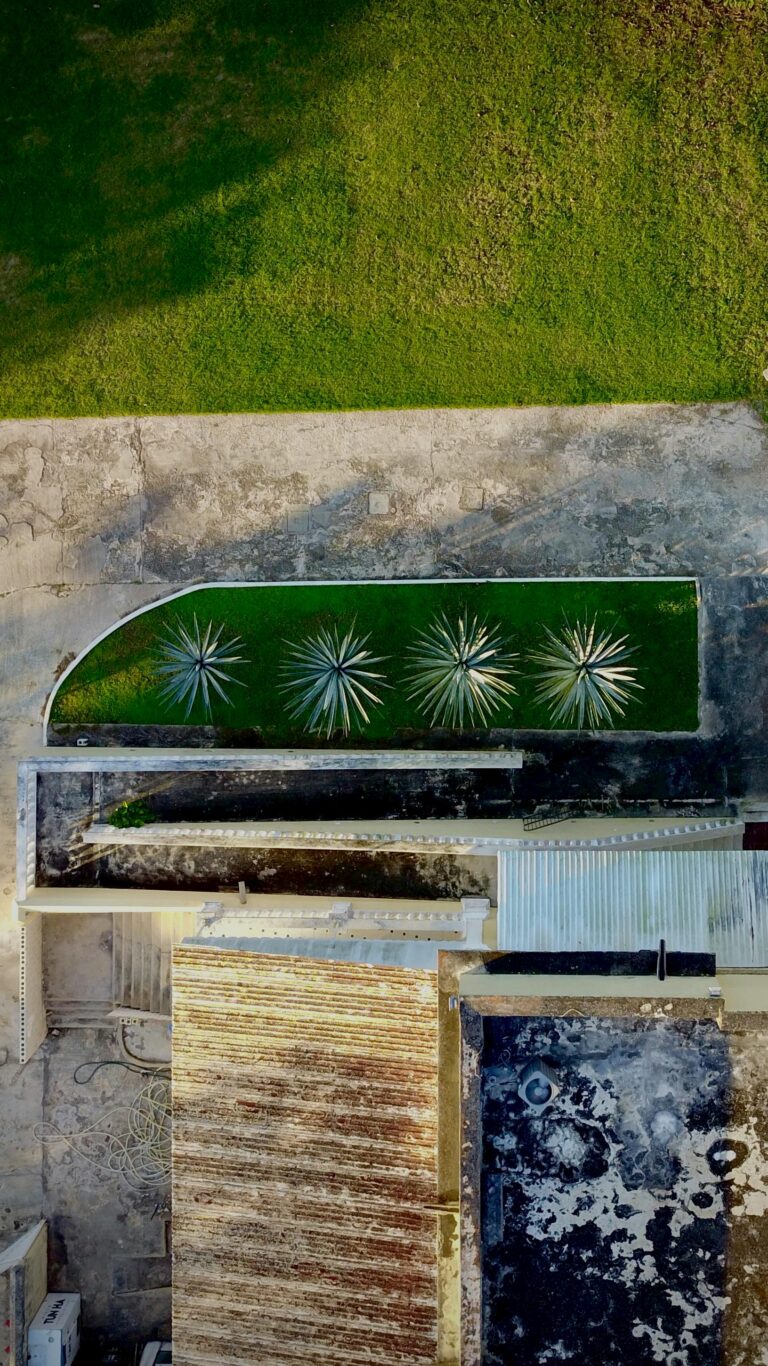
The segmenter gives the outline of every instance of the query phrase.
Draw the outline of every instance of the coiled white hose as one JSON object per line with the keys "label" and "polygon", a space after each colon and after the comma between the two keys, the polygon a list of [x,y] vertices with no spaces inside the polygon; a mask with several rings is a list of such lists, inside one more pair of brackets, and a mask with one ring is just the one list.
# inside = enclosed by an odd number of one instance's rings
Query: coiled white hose
{"label": "coiled white hose", "polygon": [[[129,1105],[116,1105],[92,1124],[77,1132],[67,1133],[51,1122],[35,1125],[35,1137],[44,1144],[63,1142],[82,1159],[101,1171],[118,1174],[135,1190],[151,1190],[167,1185],[171,1175],[171,1088],[169,1076],[152,1075],[143,1085]],[[111,1122],[122,1127],[113,1129],[108,1126]]]}

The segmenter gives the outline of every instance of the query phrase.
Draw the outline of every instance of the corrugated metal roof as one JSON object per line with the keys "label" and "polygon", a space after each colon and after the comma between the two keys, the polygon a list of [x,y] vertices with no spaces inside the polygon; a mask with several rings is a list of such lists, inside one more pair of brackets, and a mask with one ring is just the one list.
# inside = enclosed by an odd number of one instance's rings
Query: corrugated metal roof
{"label": "corrugated metal roof", "polygon": [[508,950],[528,951],[629,950],[654,947],[663,936],[671,950],[715,953],[721,967],[768,967],[768,854],[762,851],[700,851],[613,852],[609,851],[562,851],[501,853],[499,857],[498,948]]}
{"label": "corrugated metal roof", "polygon": [[[343,961],[436,971],[441,945],[434,941],[388,938],[372,939],[294,938],[220,937],[213,935],[206,938],[187,936],[184,945],[216,948],[253,954],[288,955],[299,958]],[[464,949],[464,945],[460,943],[457,948]]]}
{"label": "corrugated metal roof", "polygon": [[437,1191],[437,984],[434,972],[370,964],[308,960],[185,946],[174,953],[174,1360],[177,1366],[298,1366],[306,1362],[343,1366],[433,1365],[437,1349],[436,1215]]}

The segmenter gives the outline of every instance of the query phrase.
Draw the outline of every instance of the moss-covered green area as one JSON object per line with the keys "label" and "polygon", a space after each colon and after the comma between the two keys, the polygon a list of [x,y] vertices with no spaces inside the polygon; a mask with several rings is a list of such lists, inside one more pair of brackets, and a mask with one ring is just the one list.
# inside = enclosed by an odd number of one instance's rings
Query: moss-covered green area
{"label": "moss-covered green area", "polygon": [[[226,635],[241,635],[247,663],[231,669],[248,686],[231,688],[232,705],[214,704],[213,722],[227,727],[258,729],[265,743],[289,746],[307,742],[300,722],[291,722],[280,687],[282,666],[288,659],[287,642],[296,643],[323,626],[356,624],[359,632],[370,633],[369,648],[388,658],[381,667],[393,687],[383,693],[384,705],[375,711],[362,739],[366,742],[425,739],[430,733],[405,687],[406,662],[418,630],[443,611],[452,620],[465,609],[491,624],[499,624],[519,658],[518,694],[509,711],[499,714],[498,725],[508,729],[550,728],[547,713],[536,703],[528,653],[540,645],[545,625],[556,631],[565,620],[597,617],[600,623],[630,637],[642,692],[628,707],[620,728],[660,731],[693,730],[697,727],[698,697],[697,591],[693,581],[494,581],[478,581],[227,587],[197,590],[134,618],[97,645],[65,680],[56,698],[51,718],[54,723],[183,724],[183,708],[164,709],[157,698],[157,640],[174,621],[225,624]],[[202,707],[197,704],[188,724],[204,723]]]}
{"label": "moss-covered green area", "polygon": [[6,0],[0,32],[0,299],[0,416],[20,416],[725,399],[762,394],[768,290],[768,0],[99,0]]}

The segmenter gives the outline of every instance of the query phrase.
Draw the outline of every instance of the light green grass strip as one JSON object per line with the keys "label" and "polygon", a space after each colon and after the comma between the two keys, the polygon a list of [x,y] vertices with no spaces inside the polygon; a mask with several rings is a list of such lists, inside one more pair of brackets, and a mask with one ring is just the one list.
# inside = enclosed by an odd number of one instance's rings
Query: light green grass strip
{"label": "light green grass strip", "polygon": [[2,28],[0,151],[0,416],[18,416],[729,399],[761,393],[768,317],[768,0],[331,0],[103,0],[102,5],[6,6]]}

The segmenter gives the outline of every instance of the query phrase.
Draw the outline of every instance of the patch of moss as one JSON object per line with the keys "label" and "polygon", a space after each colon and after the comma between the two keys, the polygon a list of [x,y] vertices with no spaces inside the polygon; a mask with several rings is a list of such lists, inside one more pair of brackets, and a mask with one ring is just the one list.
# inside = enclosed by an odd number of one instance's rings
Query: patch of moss
{"label": "patch of moss", "polygon": [[107,817],[107,823],[117,828],[137,828],[154,822],[155,816],[148,804],[142,799],[121,802]]}

